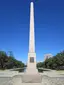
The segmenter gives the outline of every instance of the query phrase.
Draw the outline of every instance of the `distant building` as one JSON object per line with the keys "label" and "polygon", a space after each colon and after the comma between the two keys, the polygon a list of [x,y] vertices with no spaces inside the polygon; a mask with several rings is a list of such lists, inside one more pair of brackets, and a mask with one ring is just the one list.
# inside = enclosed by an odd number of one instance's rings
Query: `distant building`
{"label": "distant building", "polygon": [[44,57],[44,61],[47,59],[51,58],[49,57],[53,57],[53,55],[52,54],[45,54]]}
{"label": "distant building", "polygon": [[37,61],[37,63],[44,62],[42,61]]}

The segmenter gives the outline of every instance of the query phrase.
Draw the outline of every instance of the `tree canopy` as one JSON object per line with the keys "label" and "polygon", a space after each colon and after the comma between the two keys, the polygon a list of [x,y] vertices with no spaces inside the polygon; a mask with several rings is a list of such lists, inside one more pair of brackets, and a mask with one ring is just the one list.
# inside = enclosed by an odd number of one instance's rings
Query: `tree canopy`
{"label": "tree canopy", "polygon": [[63,51],[59,53],[57,53],[57,55],[52,57],[52,58],[47,59],[43,62],[38,63],[37,66],[38,67],[42,67],[50,69],[64,69],[64,51]]}
{"label": "tree canopy", "polygon": [[[12,53],[10,53],[9,57],[6,53],[5,51],[0,51],[0,69],[22,68],[21,67],[24,67],[24,63],[21,61],[15,59],[14,56],[12,56]],[[10,52],[11,52],[11,51]]]}

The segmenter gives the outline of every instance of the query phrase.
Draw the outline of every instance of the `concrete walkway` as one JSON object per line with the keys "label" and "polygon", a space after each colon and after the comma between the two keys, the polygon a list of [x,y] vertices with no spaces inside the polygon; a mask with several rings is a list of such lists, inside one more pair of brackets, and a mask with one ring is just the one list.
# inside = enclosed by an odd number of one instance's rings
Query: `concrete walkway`
{"label": "concrete walkway", "polygon": [[[24,74],[25,73],[12,72],[10,71],[0,72],[0,85],[64,85],[64,75],[62,75],[57,72],[52,70],[53,71],[47,71],[39,74],[41,74],[42,75],[42,79],[41,83],[33,83],[31,80],[31,83],[24,83],[22,82],[22,78]],[[37,82],[38,80],[38,78],[36,77],[34,77],[36,75],[32,76],[35,78],[37,78]],[[30,78],[30,79],[32,78],[28,76],[28,78],[26,75],[27,79]],[[34,79],[34,80],[35,80],[36,79]]]}

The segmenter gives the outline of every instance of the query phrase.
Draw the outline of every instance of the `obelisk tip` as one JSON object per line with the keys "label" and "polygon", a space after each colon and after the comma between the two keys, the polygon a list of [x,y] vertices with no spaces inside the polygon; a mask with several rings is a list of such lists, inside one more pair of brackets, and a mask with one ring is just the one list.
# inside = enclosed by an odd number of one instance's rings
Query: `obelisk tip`
{"label": "obelisk tip", "polygon": [[31,4],[33,4],[33,1],[31,1]]}

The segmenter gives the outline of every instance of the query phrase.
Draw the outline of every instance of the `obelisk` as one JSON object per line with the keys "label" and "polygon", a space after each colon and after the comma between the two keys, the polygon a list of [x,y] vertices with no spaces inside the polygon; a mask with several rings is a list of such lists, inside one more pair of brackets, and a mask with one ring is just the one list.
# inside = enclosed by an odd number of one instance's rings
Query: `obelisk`
{"label": "obelisk", "polygon": [[29,74],[34,74],[38,73],[36,66],[36,59],[35,46],[35,35],[34,22],[34,5],[32,1],[30,4],[30,26],[29,39],[29,50],[28,57],[27,68],[26,72]]}
{"label": "obelisk", "polygon": [[30,26],[29,39],[29,47],[28,58],[27,67],[26,71],[22,77],[22,82],[25,83],[41,83],[42,79],[41,75],[39,74],[37,69],[36,66],[36,58],[35,45],[35,35],[34,22],[34,5],[32,1],[30,4]]}

